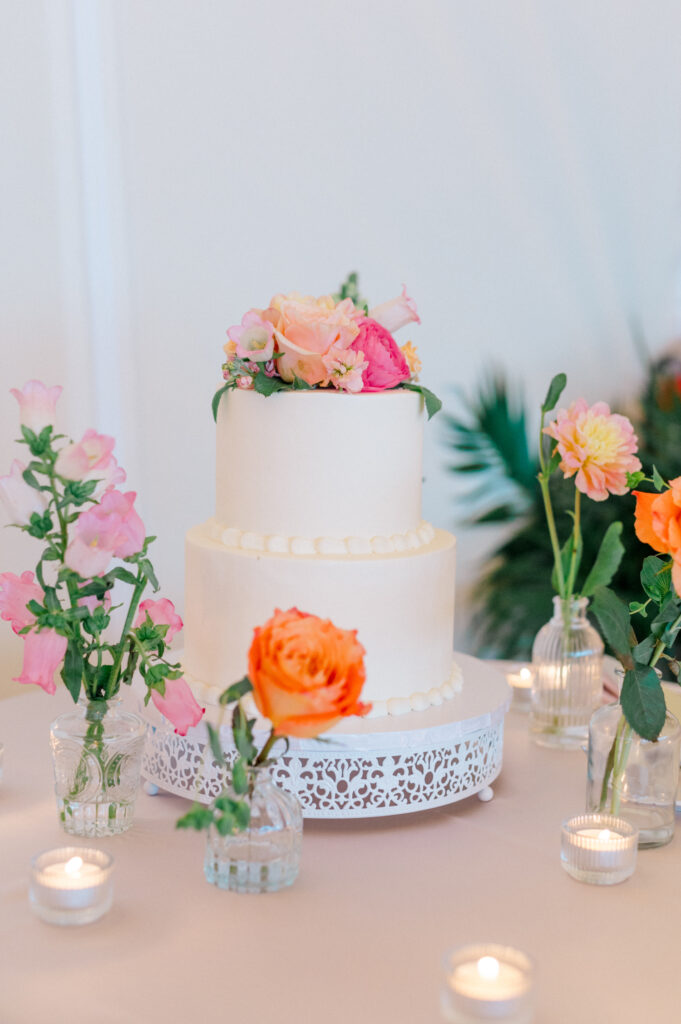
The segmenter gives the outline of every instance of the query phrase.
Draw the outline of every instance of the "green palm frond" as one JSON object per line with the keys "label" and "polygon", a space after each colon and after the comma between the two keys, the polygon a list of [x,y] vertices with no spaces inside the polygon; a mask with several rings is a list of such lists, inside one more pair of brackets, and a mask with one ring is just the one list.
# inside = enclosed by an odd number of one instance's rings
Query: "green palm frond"
{"label": "green palm frond", "polygon": [[475,400],[462,399],[464,410],[463,418],[449,415],[445,418],[449,434],[449,445],[456,454],[456,459],[449,468],[454,472],[480,476],[480,484],[465,497],[466,505],[474,510],[467,521],[475,523],[485,523],[510,521],[526,510],[536,488],[536,478],[539,467],[537,457],[530,452],[525,412],[522,403],[510,393],[505,379],[498,373],[484,381]]}

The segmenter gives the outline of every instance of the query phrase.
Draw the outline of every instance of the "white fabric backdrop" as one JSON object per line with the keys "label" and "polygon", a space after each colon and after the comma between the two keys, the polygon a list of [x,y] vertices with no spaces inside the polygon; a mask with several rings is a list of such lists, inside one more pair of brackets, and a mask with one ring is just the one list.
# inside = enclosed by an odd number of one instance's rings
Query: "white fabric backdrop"
{"label": "white fabric backdrop", "polygon": [[[62,420],[75,435],[91,424],[115,434],[149,531],[159,535],[156,556],[165,592],[182,606],[182,537],[187,526],[212,514],[214,480],[210,397],[218,382],[225,328],[280,290],[329,291],[351,268],[361,270],[363,289],[376,301],[391,297],[405,280],[418,303],[424,325],[412,332],[424,361],[423,379],[452,404],[456,386],[470,390],[492,363],[510,369],[536,403],[554,371],[568,369],[571,395],[612,398],[630,393],[640,375],[629,323],[637,319],[655,351],[670,341],[679,326],[675,304],[680,252],[679,239],[681,7],[672,0],[647,3],[514,1],[390,0],[254,0],[250,3],[185,0],[1,0],[0,73],[2,237],[3,389],[34,376],[67,385]],[[436,420],[427,429],[425,515],[438,525],[454,528],[461,513]],[[495,533],[460,530],[459,606]],[[0,568],[25,568],[30,550],[10,530],[0,534]],[[11,398],[0,399],[0,473],[9,465],[15,412]],[[20,652],[4,629],[0,641],[14,670]]]}

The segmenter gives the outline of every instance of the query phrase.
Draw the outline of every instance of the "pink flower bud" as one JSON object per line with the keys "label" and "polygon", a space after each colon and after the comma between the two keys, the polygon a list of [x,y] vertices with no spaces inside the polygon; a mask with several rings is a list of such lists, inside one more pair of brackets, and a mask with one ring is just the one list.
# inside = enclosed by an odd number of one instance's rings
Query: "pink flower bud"
{"label": "pink flower bud", "polygon": [[47,500],[43,493],[32,487],[24,481],[23,476],[25,465],[18,460],[14,460],[8,475],[0,478],[0,500],[13,524],[22,526],[28,524],[33,513],[43,514],[47,506]]}
{"label": "pink flower bud", "polygon": [[22,425],[38,434],[48,425],[54,425],[56,403],[63,389],[59,386],[47,387],[39,381],[33,380],[26,383],[21,390],[13,388],[10,393],[17,399],[20,409],[20,421]]}
{"label": "pink flower bud", "polygon": [[32,684],[40,686],[50,695],[54,694],[56,690],[54,675],[64,658],[67,646],[67,639],[50,629],[45,629],[39,632],[33,631],[25,635],[23,665],[21,674],[13,680],[22,684]]}
{"label": "pink flower bud", "polygon": [[161,696],[156,690],[152,690],[152,701],[160,713],[169,720],[175,728],[175,732],[182,736],[186,735],[188,729],[198,724],[205,712],[197,703],[188,684],[184,678],[173,679],[165,679],[165,695]]}

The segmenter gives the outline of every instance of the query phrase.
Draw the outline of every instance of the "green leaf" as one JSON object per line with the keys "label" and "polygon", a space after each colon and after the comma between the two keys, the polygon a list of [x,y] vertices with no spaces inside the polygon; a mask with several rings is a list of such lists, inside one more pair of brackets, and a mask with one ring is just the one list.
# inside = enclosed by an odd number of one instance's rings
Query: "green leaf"
{"label": "green leaf", "polygon": [[645,592],[657,605],[661,606],[671,589],[671,563],[664,561],[656,556],[649,556],[644,559],[640,576],[641,583]]}
{"label": "green leaf", "polygon": [[117,567],[105,574],[104,579],[112,582],[115,580],[119,580],[133,586],[137,585],[137,578],[132,572],[122,567]]}
{"label": "green leaf", "polygon": [[252,722],[246,718],[240,703],[236,703],[232,717],[232,728],[235,745],[239,753],[249,765],[256,756],[257,750],[253,742]]}
{"label": "green leaf", "polygon": [[260,371],[254,378],[254,390],[258,393],[265,396],[269,396],[275,392],[290,389],[290,385],[285,382],[279,377],[268,377],[264,371]]}
{"label": "green leaf", "polygon": [[558,373],[552,380],[549,386],[546,397],[541,408],[541,413],[546,414],[554,409],[567,383],[567,378],[565,373]]}
{"label": "green leaf", "polygon": [[591,606],[601,628],[602,633],[625,668],[630,668],[634,665],[631,652],[632,640],[632,633],[628,608],[612,591],[605,587],[599,587],[594,593],[594,599]]}
{"label": "green leaf", "polygon": [[235,793],[239,795],[245,794],[248,789],[248,778],[244,759],[241,757],[236,760],[232,766],[232,785]]}
{"label": "green leaf", "polygon": [[154,591],[157,592],[160,588],[153,566],[150,560],[146,558],[139,561],[139,567],[142,572],[147,578],[151,584]]}
{"label": "green leaf", "polygon": [[213,821],[214,813],[211,808],[195,803],[191,809],[187,813],[177,820],[175,827],[179,829],[192,828],[198,831],[209,828]]}
{"label": "green leaf", "polygon": [[652,666],[633,663],[632,667],[626,671],[620,696],[623,712],[629,724],[639,736],[652,741],[656,740],[663,728],[666,712],[665,700],[660,681]]}
{"label": "green leaf", "polygon": [[647,618],[647,606],[648,602],[643,603],[639,601],[630,601],[629,604],[629,609],[630,615],[639,614],[644,618]]}
{"label": "green leaf", "polygon": [[636,661],[641,664],[648,664],[653,654],[656,644],[656,637],[651,633],[633,648],[633,654]]}
{"label": "green leaf", "polygon": [[249,805],[244,801],[239,801],[234,808],[234,813],[236,824],[236,828],[240,831],[242,831],[249,827],[251,814]]}
{"label": "green leaf", "polygon": [[594,564],[581,589],[582,596],[591,596],[598,587],[609,585],[618,569],[624,553],[624,547],[621,541],[622,529],[622,522],[612,522],[606,531],[602,541]]}
{"label": "green leaf", "polygon": [[62,611],[61,605],[58,598],[55,588],[50,586],[46,586],[44,592],[44,605],[47,610],[54,613]]}
{"label": "green leaf", "polygon": [[206,721],[206,726],[208,733],[210,747],[215,761],[220,765],[224,765],[225,759],[220,740],[219,731],[210,723]]}
{"label": "green leaf", "polygon": [[25,469],[22,474],[23,480],[31,487],[38,490],[42,490],[41,485],[35,476],[33,472],[29,469]]}
{"label": "green leaf", "polygon": [[77,702],[80,692],[83,673],[83,658],[76,639],[70,639],[68,643],[61,673],[64,682],[74,702]]}
{"label": "green leaf", "polygon": [[305,391],[313,389],[311,385],[301,378],[294,376],[291,386],[293,390],[301,390]]}
{"label": "green leaf", "polygon": [[645,478],[645,471],[638,471],[634,473],[628,473],[627,478],[626,485],[629,490],[635,489]]}
{"label": "green leaf", "polygon": [[653,481],[655,488],[659,491],[665,490],[668,486],[666,482],[659,472],[656,466],[653,466]]}
{"label": "green leaf", "polygon": [[430,390],[417,382],[405,381],[401,386],[406,389],[420,393],[423,397],[428,419],[429,420],[441,410],[442,406],[442,401]]}
{"label": "green leaf", "polygon": [[233,684],[224,691],[219,698],[219,704],[223,707],[239,699],[246,694],[252,691],[253,687],[248,676],[244,676],[241,680]]}
{"label": "green leaf", "polygon": [[[572,552],[573,536],[574,531],[572,531],[561,549],[561,560],[563,579],[567,581],[569,573]],[[580,533],[576,557],[575,578],[576,577],[581,561],[583,550],[583,539]],[[554,564],[551,576],[551,583],[554,590],[559,591],[557,570]]]}
{"label": "green leaf", "polygon": [[561,455],[557,445],[556,444],[548,461],[546,467],[545,475],[548,477],[552,475],[559,466],[561,459]]}
{"label": "green leaf", "polygon": [[217,417],[218,409],[222,396],[230,389],[229,385],[225,384],[217,390],[212,399],[212,413],[214,421],[217,422]]}
{"label": "green leaf", "polygon": [[234,816],[230,812],[226,811],[220,817],[215,819],[215,826],[220,835],[224,837],[231,834],[234,830],[235,824]]}

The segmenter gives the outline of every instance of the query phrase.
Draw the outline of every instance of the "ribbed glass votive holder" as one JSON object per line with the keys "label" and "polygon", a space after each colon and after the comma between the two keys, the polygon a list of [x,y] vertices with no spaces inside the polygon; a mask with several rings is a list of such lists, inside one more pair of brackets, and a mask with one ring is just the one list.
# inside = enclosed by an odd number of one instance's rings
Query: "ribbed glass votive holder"
{"label": "ribbed glass votive holder", "polygon": [[457,948],[447,953],[444,959],[444,975],[441,993],[442,1018],[450,1024],[476,1024],[481,1021],[498,1021],[507,1024],[533,1024],[532,962],[526,954],[511,947],[488,943]]}
{"label": "ribbed glass votive holder", "polygon": [[578,881],[599,885],[613,885],[624,881],[632,875],[635,869],[639,834],[637,829],[626,820],[605,814],[594,813],[577,816],[563,823],[561,839],[561,862],[566,872]]}
{"label": "ribbed glass votive holder", "polygon": [[65,847],[48,851],[35,856],[31,862],[29,893],[29,902],[34,912],[47,923],[62,925],[80,925],[94,922],[111,908],[113,896],[113,857],[100,850],[81,847]]}

